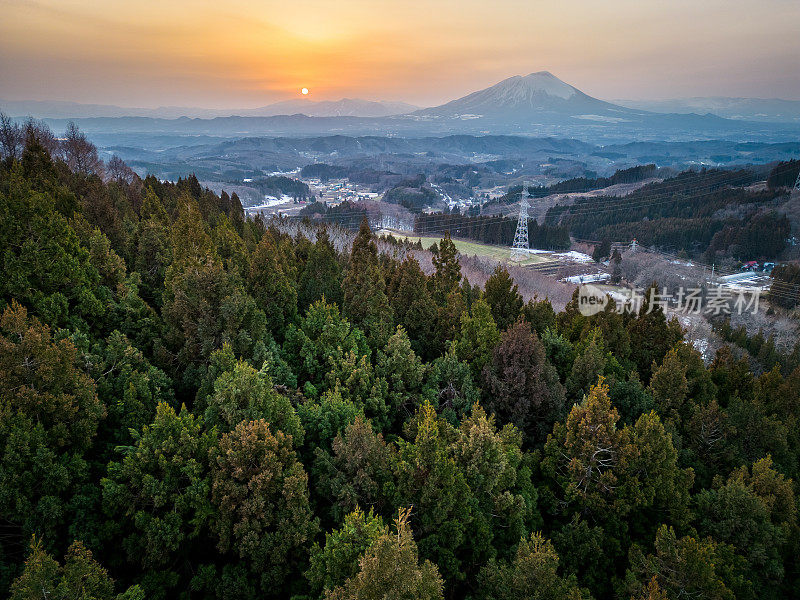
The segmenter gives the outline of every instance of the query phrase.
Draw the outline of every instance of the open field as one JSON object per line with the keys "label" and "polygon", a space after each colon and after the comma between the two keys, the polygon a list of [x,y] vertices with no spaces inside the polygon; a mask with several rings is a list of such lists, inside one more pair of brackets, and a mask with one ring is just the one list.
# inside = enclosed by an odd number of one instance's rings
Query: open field
{"label": "open field", "polygon": [[[485,244],[453,238],[453,242],[460,253],[469,256],[487,257],[498,261],[505,262],[509,261],[510,248]],[[420,236],[411,234],[407,234],[386,230],[382,230],[377,233],[391,235],[399,239],[407,239],[412,242],[420,241],[425,249],[429,249],[434,243],[438,243],[441,238],[433,236]],[[552,259],[549,253],[545,254],[531,254],[528,258],[518,263],[521,266],[550,262]]]}

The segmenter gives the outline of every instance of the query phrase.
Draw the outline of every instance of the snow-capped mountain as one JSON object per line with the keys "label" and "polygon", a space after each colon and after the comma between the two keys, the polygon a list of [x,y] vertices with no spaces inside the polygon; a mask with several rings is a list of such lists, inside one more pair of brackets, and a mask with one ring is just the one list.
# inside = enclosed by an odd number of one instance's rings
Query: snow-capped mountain
{"label": "snow-capped mountain", "polygon": [[524,76],[514,76],[485,89],[473,93],[440,106],[418,111],[414,114],[422,116],[459,118],[463,119],[478,118],[487,118],[504,121],[543,116],[547,113],[554,113],[592,120],[624,120],[628,117],[640,115],[641,111],[615,105],[589,96],[545,70]]}

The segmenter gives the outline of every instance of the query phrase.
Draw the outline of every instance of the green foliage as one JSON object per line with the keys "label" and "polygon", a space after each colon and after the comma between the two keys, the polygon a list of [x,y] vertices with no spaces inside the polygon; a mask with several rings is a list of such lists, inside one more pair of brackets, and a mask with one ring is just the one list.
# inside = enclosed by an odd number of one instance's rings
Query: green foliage
{"label": "green foliage", "polygon": [[306,447],[310,455],[315,448],[330,451],[334,438],[359,417],[363,417],[363,412],[353,402],[343,399],[338,389],[326,391],[319,401],[309,401],[298,406],[298,413],[306,435]]}
{"label": "green foliage", "polygon": [[315,451],[317,467],[321,474],[319,488],[324,497],[332,499],[331,514],[336,521],[341,521],[345,515],[361,507],[374,510],[377,515],[386,514],[390,501],[388,497],[393,488],[393,476],[391,472],[394,452],[392,446],[387,445],[381,433],[376,433],[368,421],[359,416],[335,437],[328,452],[321,448]]}
{"label": "green foliage", "polygon": [[547,362],[542,344],[526,323],[519,321],[503,333],[500,343],[495,347],[491,360],[484,369],[484,393],[487,409],[495,413],[501,422],[511,422],[524,432],[528,440],[534,443],[542,443],[554,422],[561,418],[564,407],[564,391],[554,367]]}
{"label": "green foliage", "polygon": [[302,550],[316,532],[317,525],[312,515],[308,495],[307,476],[292,447],[292,439],[280,431],[273,432],[266,420],[241,421],[234,430],[221,436],[218,446],[211,451],[211,500],[217,512],[211,526],[221,552],[234,554],[246,562],[254,572],[260,575],[262,589],[271,594],[289,578]]}
{"label": "green foliage", "polygon": [[453,424],[457,423],[471,408],[480,399],[480,392],[474,384],[469,363],[459,360],[452,350],[438,358],[431,364],[423,390],[423,395],[437,410],[441,414]]}
{"label": "green foliage", "polygon": [[590,598],[588,592],[580,589],[574,577],[564,578],[558,574],[559,558],[550,541],[543,538],[540,533],[532,533],[529,538],[523,537],[520,541],[514,559],[510,564],[489,564],[481,571],[480,598],[503,600],[577,600]]}
{"label": "green foliage", "polygon": [[301,421],[289,399],[274,390],[271,379],[265,369],[258,371],[243,361],[237,361],[231,370],[223,371],[215,380],[213,394],[207,399],[204,414],[204,421],[207,427],[215,427],[221,432],[231,431],[240,421],[252,421],[263,419],[270,423],[272,427],[285,433],[296,447],[303,444],[304,433]]}
{"label": "green foliage", "polygon": [[417,354],[426,358],[431,358],[437,354],[436,325],[438,312],[431,293],[428,288],[428,279],[422,271],[416,259],[412,256],[408,256],[400,265],[392,278],[388,287],[389,298],[397,323],[403,327],[410,337],[412,347]]}
{"label": "green foliage", "polygon": [[492,315],[489,305],[482,299],[478,299],[473,304],[471,314],[464,313],[461,318],[461,330],[459,338],[453,342],[453,348],[458,359],[470,365],[474,380],[479,380],[484,368],[491,358],[494,350],[500,340],[500,333]]}
{"label": "green foliage", "polygon": [[266,325],[270,332],[278,338],[282,337],[287,326],[295,320],[297,313],[296,269],[292,262],[293,254],[288,242],[268,231],[262,238],[252,256],[248,281],[250,291],[259,309],[263,311],[266,317]]}
{"label": "green foliage", "polygon": [[365,513],[358,508],[345,517],[342,527],[326,534],[324,547],[315,544],[311,551],[309,568],[305,575],[309,582],[312,594],[316,597],[343,584],[358,573],[360,560],[363,554],[381,537],[389,533],[381,518],[373,515],[372,511]]}
{"label": "green foliage", "polygon": [[385,280],[379,264],[377,248],[365,217],[362,223],[358,234],[354,240],[349,263],[343,283],[343,312],[355,325],[364,331],[373,348],[381,347],[386,344],[393,328],[393,312],[387,297]]}
{"label": "green foliage", "polygon": [[641,548],[634,546],[631,550],[630,563],[632,568],[626,574],[626,586],[628,593],[634,595],[643,594],[645,589],[653,590],[653,579],[669,600],[695,596],[715,600],[731,600],[735,597],[723,580],[724,565],[720,564],[719,547],[710,539],[701,540],[688,536],[678,538],[673,528],[662,524],[657,533],[655,539],[655,553],[645,556]]}
{"label": "green foliage", "polygon": [[484,297],[490,308],[496,324],[501,331],[511,326],[520,316],[523,305],[523,300],[516,285],[506,269],[498,265],[493,274],[486,282]]}
{"label": "green foliage", "polygon": [[323,385],[332,373],[345,361],[348,354],[352,352],[358,357],[365,356],[369,351],[362,333],[351,326],[350,322],[341,316],[338,307],[320,300],[310,307],[298,327],[290,327],[287,332],[284,348],[289,364],[298,378],[299,383],[308,381],[315,385]]}
{"label": "green foliage", "polygon": [[342,305],[342,284],[343,270],[339,262],[337,254],[330,241],[326,230],[321,229],[298,281],[298,307],[303,314],[314,303],[324,298],[328,303]]}
{"label": "green foliage", "polygon": [[[138,177],[117,158],[108,163],[108,183],[100,179],[96,149],[72,127],[65,161],[49,156],[58,143],[41,124],[29,123],[26,136],[0,166],[0,597],[140,600],[196,597],[229,600],[337,598],[625,598],[655,600],[795,597],[799,588],[797,482],[800,465],[800,347],[782,350],[771,336],[720,323],[715,327],[726,342],[709,366],[649,292],[639,314],[619,314],[613,299],[597,315],[581,315],[577,292],[558,315],[546,297],[523,302],[511,276],[501,266],[482,289],[466,280],[449,234],[426,254],[421,245],[374,238],[365,221],[357,233],[278,219],[246,218],[238,197],[205,189],[194,175],[171,182]],[[529,224],[533,244],[555,248],[569,243],[569,229],[591,228],[602,241],[635,230],[654,240],[697,242],[681,247],[711,255],[776,251],[788,235],[787,223],[755,205],[779,194],[718,185],[755,172],[690,173],[671,180],[675,193],[645,219],[626,205],[665,184],[646,186],[600,216],[564,206],[554,208],[547,225]],[[419,228],[449,223],[460,236],[500,243],[514,232],[515,221],[449,214],[418,216]],[[346,202],[335,208],[307,207],[355,230],[364,211]],[[776,270],[773,305],[796,278],[789,264]],[[613,252],[612,279],[621,275],[619,253]],[[353,241],[349,258],[336,252]],[[638,177],[646,168],[613,177]],[[383,526],[399,513],[395,529]]]}
{"label": "green foliage", "polygon": [[389,340],[385,347],[378,352],[375,371],[376,375],[386,381],[387,387],[386,401],[389,407],[391,420],[397,423],[401,423],[414,413],[419,401],[426,369],[411,347],[410,341],[404,329],[399,325],[396,332]]}
{"label": "green foliage", "polygon": [[450,454],[447,440],[456,432],[449,432],[449,424],[438,418],[431,405],[423,405],[417,416],[416,432],[413,441],[399,440],[394,470],[396,481],[396,495],[395,504],[399,506],[413,506],[417,518],[413,526],[422,556],[431,560],[438,566],[446,580],[457,580],[464,577],[459,553],[467,542],[467,532],[472,519],[471,496],[465,475]]}
{"label": "green foliage", "polygon": [[87,453],[90,449],[101,421],[106,415],[106,409],[97,396],[94,381],[80,369],[77,349],[69,339],[54,340],[49,328],[33,317],[29,317],[25,308],[14,302],[3,313],[0,319],[0,457],[0,514],[21,529],[17,535],[26,537],[33,533],[55,535],[54,528],[66,521],[69,497],[88,476]]}
{"label": "green foliage", "polygon": [[78,541],[73,542],[68,549],[63,567],[43,549],[40,539],[33,538],[30,548],[31,552],[25,563],[25,567],[22,573],[12,586],[10,600],[33,600],[40,599],[69,600],[111,600],[116,597],[134,598],[133,591],[129,590],[126,595],[114,596],[114,581],[109,577],[108,572],[95,561],[91,552]]}
{"label": "green foliage", "polygon": [[113,291],[102,285],[100,273],[91,262],[89,251],[81,246],[79,239],[63,214],[58,211],[55,200],[51,195],[34,190],[22,175],[19,168],[4,174],[0,183],[0,247],[2,254],[3,275],[0,279],[0,300],[5,308],[14,299],[30,308],[33,315],[53,326],[69,326],[86,330],[90,323],[101,322],[108,305],[113,301]]}
{"label": "green foliage", "polygon": [[123,448],[124,456],[121,461],[109,463],[107,477],[102,480],[104,510],[108,516],[107,535],[109,540],[113,539],[125,550],[128,560],[147,569],[159,569],[174,563],[177,558],[191,553],[189,542],[202,537],[206,531],[210,510],[209,452],[216,443],[216,433],[205,431],[202,421],[183,407],[179,413],[164,402],[157,407],[154,423],[143,428],[135,445]]}
{"label": "green foliage", "polygon": [[343,585],[326,592],[325,600],[366,600],[377,598],[388,600],[443,600],[442,580],[435,565],[426,560],[420,565],[417,547],[407,520],[408,512],[402,512],[396,522],[397,534],[383,533],[367,550],[359,562],[360,569],[356,575],[346,581]]}

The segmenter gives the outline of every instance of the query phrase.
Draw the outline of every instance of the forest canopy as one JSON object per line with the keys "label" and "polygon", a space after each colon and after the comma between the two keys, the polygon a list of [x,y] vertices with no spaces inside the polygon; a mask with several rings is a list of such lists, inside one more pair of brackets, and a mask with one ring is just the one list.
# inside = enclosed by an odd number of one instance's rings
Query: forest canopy
{"label": "forest canopy", "polygon": [[[289,227],[246,216],[236,195],[212,193],[191,176],[171,183],[137,176],[118,159],[103,163],[77,128],[60,141],[33,122],[3,138],[0,183],[0,596],[16,599],[316,598],[633,599],[779,599],[800,594],[797,482],[800,454],[800,368],[793,359],[774,359],[772,369],[755,372],[726,345],[707,363],[676,322],[646,301],[637,313],[618,314],[613,305],[591,317],[579,313],[576,298],[557,314],[546,297],[525,300],[502,265],[481,288],[465,278],[449,234],[434,246],[428,273],[408,246],[382,254],[364,218],[356,234],[334,226]],[[685,215],[677,202],[660,208],[652,217],[703,219],[699,207]],[[716,205],[747,204],[754,198],[708,189]],[[608,228],[602,219],[586,222],[580,212],[565,212],[573,227]]]}

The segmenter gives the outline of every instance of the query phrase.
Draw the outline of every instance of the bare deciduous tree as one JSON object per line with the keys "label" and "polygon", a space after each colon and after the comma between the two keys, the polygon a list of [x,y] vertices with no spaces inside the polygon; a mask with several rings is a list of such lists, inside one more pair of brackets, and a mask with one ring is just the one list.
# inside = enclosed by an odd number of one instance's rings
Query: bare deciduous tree
{"label": "bare deciduous tree", "polygon": [[35,139],[51,156],[55,157],[59,156],[60,146],[59,142],[50,129],[45,123],[36,120],[32,118],[28,118],[23,129],[23,135],[25,147]]}
{"label": "bare deciduous tree", "polygon": [[22,153],[24,140],[21,126],[4,113],[0,111],[0,158],[4,159],[11,158],[16,160],[20,158]]}
{"label": "bare deciduous tree", "polygon": [[98,155],[97,148],[88,140],[83,132],[82,133],[74,122],[70,122],[67,127],[64,137],[61,141],[61,147],[65,161],[69,167],[73,172],[88,175],[103,175],[103,164]]}
{"label": "bare deciduous tree", "polygon": [[137,174],[119,157],[115,155],[108,161],[106,168],[106,175],[108,180],[122,182],[129,184],[136,180]]}

